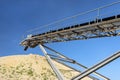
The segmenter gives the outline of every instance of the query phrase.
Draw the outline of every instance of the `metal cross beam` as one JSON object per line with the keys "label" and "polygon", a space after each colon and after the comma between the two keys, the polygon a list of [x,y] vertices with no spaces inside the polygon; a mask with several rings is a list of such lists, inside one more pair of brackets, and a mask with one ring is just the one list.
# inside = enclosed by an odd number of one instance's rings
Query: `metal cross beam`
{"label": "metal cross beam", "polygon": [[104,60],[99,63],[88,69],[82,73],[73,78],[72,80],[80,80],[90,74],[101,68],[114,60],[120,57],[120,52],[118,52],[116,53]]}
{"label": "metal cross beam", "polygon": [[[56,51],[56,50],[51,49],[51,48],[44,45],[42,45],[43,47],[55,53],[53,54],[48,54],[51,58],[52,59],[59,63],[60,63],[76,71],[81,73],[82,72],[72,67],[67,64],[63,63],[65,62],[73,64],[75,64],[80,67],[86,70],[89,69],[87,67],[81,64],[74,60],[70,58],[69,58],[61,53]],[[93,72],[93,74],[103,79],[104,80],[110,80],[110,79],[101,74],[97,72]],[[87,75],[91,78],[92,78],[94,77]]]}

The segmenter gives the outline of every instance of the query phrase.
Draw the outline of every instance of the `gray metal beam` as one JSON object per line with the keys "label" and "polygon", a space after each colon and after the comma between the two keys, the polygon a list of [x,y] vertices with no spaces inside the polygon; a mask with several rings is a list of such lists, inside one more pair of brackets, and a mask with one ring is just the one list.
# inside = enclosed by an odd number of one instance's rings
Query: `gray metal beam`
{"label": "gray metal beam", "polygon": [[[43,44],[44,47],[51,51],[56,52],[54,53],[58,54],[58,56],[62,58],[62,57],[66,59],[67,60],[69,60],[67,62],[75,64],[85,69],[89,69],[87,67],[83,65],[72,59],[71,59],[60,53],[44,45]],[[101,74],[97,72],[93,72],[93,74],[103,79],[104,80],[110,80],[110,79]],[[55,59],[54,60],[58,61],[62,61],[64,60]]]}
{"label": "gray metal beam", "polygon": [[[78,72],[81,73],[81,71],[74,68],[58,60],[54,60],[57,62],[65,66]],[[89,76],[88,74],[88,77],[94,80],[100,80],[96,78],[95,77],[91,76]]]}
{"label": "gray metal beam", "polygon": [[118,52],[114,54],[101,62],[88,69],[82,73],[73,78],[72,80],[80,80],[90,74],[94,72],[104,66],[116,59],[120,57],[120,52]]}
{"label": "gray metal beam", "polygon": [[44,54],[48,62],[53,70],[57,76],[59,80],[65,80],[63,76],[57,68],[56,68],[51,59],[47,54],[48,54],[42,45],[40,44],[39,46],[42,51]]}

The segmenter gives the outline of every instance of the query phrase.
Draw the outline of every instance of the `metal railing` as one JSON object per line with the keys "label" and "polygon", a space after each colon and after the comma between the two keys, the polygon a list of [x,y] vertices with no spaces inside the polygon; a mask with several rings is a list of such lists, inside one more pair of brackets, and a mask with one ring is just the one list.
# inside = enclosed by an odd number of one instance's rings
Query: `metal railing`
{"label": "metal railing", "polygon": [[[27,31],[25,34],[25,36],[29,34],[34,34],[32,35],[37,34],[38,34],[50,31],[51,30],[56,30],[57,29],[66,27],[82,23],[92,21],[90,20],[94,20],[110,16],[117,14],[120,14],[120,8],[119,10],[120,2],[120,1],[116,1],[118,2],[114,2],[110,4],[96,8],[97,9],[88,10],[90,11],[83,12],[79,14],[74,15],[69,17],[63,18],[65,19],[58,20],[54,22],[41,26]],[[106,15],[105,11],[108,11]],[[116,8],[113,7],[118,7]],[[111,11],[112,9],[112,11],[112,14]],[[113,9],[114,9],[113,11],[112,8]]]}

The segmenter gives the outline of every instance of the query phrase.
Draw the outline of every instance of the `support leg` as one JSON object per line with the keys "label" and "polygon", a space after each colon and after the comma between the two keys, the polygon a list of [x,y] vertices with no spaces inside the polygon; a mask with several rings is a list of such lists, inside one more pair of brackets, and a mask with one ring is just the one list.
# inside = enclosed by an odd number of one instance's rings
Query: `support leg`
{"label": "support leg", "polygon": [[48,62],[53,70],[57,76],[59,80],[65,80],[63,76],[57,68],[56,68],[51,59],[49,56],[50,55],[46,55],[48,54],[42,45],[40,44],[39,46],[42,51],[44,54]]}
{"label": "support leg", "polygon": [[[89,68],[85,66],[72,59],[71,59],[60,53],[44,45],[43,45],[45,48],[57,54],[59,58],[60,57],[65,59],[63,60],[66,60],[66,62],[72,63],[77,65],[85,69],[86,70]],[[103,79],[104,80],[110,80],[110,79],[103,75],[97,72],[93,72],[93,74]],[[59,61],[57,57],[55,60],[57,61]],[[58,60],[56,60],[56,59],[57,59]],[[61,60],[60,59],[60,61],[61,61]]]}
{"label": "support leg", "polygon": [[73,78],[72,80],[80,80],[90,74],[94,72],[104,66],[116,59],[120,57],[120,52],[117,52],[117,53],[111,56],[99,63],[88,69],[82,73]]}

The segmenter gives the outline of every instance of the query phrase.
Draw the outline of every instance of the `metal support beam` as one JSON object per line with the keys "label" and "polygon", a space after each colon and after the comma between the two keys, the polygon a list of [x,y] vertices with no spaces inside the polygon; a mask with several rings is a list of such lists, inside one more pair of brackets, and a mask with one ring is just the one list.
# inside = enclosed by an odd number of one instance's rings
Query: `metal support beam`
{"label": "metal support beam", "polygon": [[[65,66],[78,72],[81,73],[81,71],[74,68],[58,60],[54,60],[57,62]],[[100,80],[96,78],[95,77],[91,76],[90,76],[89,75],[87,76],[93,80]]]}
{"label": "metal support beam", "polygon": [[120,57],[120,52],[118,52],[114,54],[101,62],[88,69],[82,73],[73,78],[72,80],[80,80],[90,74],[94,72],[104,66],[116,59]]}
{"label": "metal support beam", "polygon": [[63,76],[57,68],[56,68],[48,54],[42,45],[40,44],[39,46],[42,51],[44,54],[48,62],[53,70],[57,76],[59,80],[65,80]]}
{"label": "metal support beam", "polygon": [[[41,46],[43,46],[49,50],[55,52],[58,56],[55,57],[60,57],[65,59],[65,61],[66,59],[68,63],[72,63],[77,65],[87,70],[89,68],[85,66],[72,59],[71,59],[60,53],[44,45]],[[110,79],[101,74],[97,72],[93,72],[93,74],[103,79],[104,80],[110,80]],[[62,61],[64,60],[54,59],[56,61]],[[51,57],[52,59],[53,54]],[[50,54],[49,53],[49,55],[50,55]],[[62,64],[63,64],[63,63],[62,62]]]}

